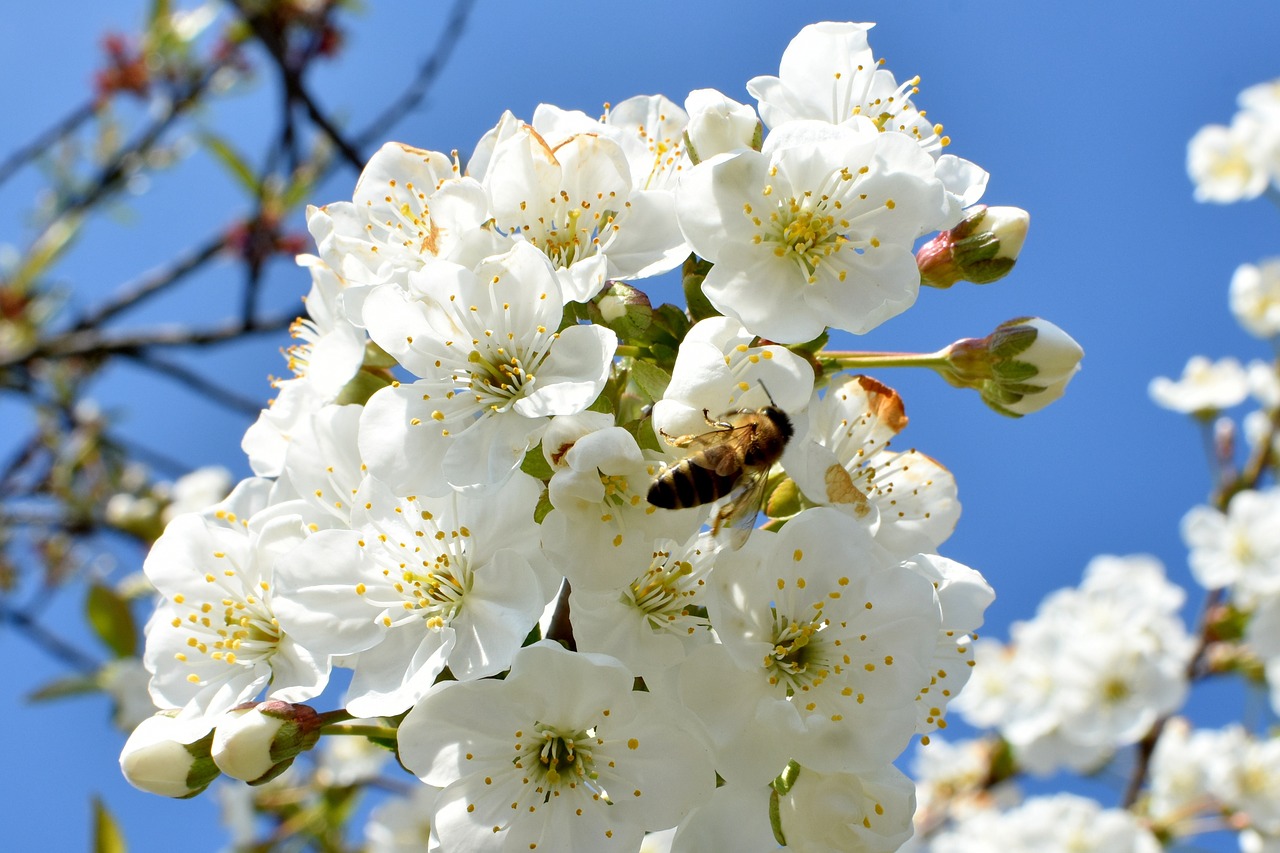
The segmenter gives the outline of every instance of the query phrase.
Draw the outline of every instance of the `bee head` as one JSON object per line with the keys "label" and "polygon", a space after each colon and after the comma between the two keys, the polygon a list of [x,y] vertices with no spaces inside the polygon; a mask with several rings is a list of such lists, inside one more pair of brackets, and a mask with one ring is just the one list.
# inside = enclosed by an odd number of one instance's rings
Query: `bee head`
{"label": "bee head", "polygon": [[794,430],[793,426],[789,417],[783,410],[775,405],[771,404],[760,411],[771,420],[784,441],[788,441],[792,438]]}

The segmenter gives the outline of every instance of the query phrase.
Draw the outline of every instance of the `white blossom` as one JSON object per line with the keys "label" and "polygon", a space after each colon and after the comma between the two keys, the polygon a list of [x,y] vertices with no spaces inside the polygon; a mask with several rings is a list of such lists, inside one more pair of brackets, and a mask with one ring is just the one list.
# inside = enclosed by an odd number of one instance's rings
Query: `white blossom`
{"label": "white blossom", "polygon": [[401,761],[428,784],[442,787],[432,820],[444,849],[452,851],[500,851],[553,850],[634,851],[647,830],[668,829],[711,794],[715,783],[711,763],[701,743],[682,725],[677,711],[649,693],[632,691],[633,675],[612,657],[567,651],[546,640],[520,650],[506,679],[446,683],[437,686],[409,712],[398,730]]}

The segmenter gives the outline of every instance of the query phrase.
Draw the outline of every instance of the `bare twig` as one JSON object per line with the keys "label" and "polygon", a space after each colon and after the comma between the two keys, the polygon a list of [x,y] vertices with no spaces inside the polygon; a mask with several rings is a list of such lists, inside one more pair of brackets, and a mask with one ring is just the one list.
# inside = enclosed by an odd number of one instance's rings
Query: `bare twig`
{"label": "bare twig", "polygon": [[279,70],[286,93],[285,113],[294,102],[301,105],[310,119],[331,141],[344,158],[357,172],[364,168],[365,160],[354,144],[347,140],[325,113],[320,108],[303,83],[300,70],[289,57],[287,47],[285,32],[257,11],[248,8],[239,0],[232,0],[232,4],[246,24],[265,48]]}
{"label": "bare twig", "polygon": [[44,342],[31,352],[0,362],[0,369],[41,358],[52,359],[79,357],[98,357],[110,355],[126,355],[151,347],[201,347],[219,344],[252,334],[274,333],[288,328],[297,315],[287,315],[251,323],[236,322],[218,327],[195,330],[180,326],[150,329],[110,335],[97,330],[73,331],[56,336]]}
{"label": "bare twig", "polygon": [[27,163],[49,150],[56,142],[72,133],[82,124],[96,113],[97,106],[96,101],[91,99],[78,107],[27,144],[12,152],[0,165],[0,185],[7,180]]}
{"label": "bare twig", "polygon": [[23,611],[15,610],[0,602],[0,625],[8,624],[12,626],[42,651],[80,673],[88,675],[97,671],[98,663],[96,659],[72,645],[38,622],[29,614]]}
{"label": "bare twig", "polygon": [[73,330],[82,330],[100,326],[106,321],[180,282],[188,275],[196,271],[228,246],[228,236],[223,232],[208,240],[202,245],[177,258],[168,266],[148,274],[136,282],[126,285],[116,294],[91,311],[83,315],[73,326]]}
{"label": "bare twig", "polygon": [[204,377],[199,373],[180,364],[160,357],[145,351],[126,351],[121,354],[140,366],[159,374],[176,380],[187,389],[201,395],[211,401],[234,411],[252,416],[257,414],[263,406],[263,401],[252,399],[220,386]]}

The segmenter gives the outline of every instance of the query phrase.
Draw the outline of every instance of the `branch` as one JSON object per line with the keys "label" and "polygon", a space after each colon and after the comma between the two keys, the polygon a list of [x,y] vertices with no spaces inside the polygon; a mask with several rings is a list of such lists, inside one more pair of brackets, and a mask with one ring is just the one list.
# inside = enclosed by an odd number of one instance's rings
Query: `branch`
{"label": "branch", "polygon": [[93,205],[126,176],[126,166],[141,153],[153,147],[179,116],[193,106],[215,76],[229,60],[224,59],[215,62],[208,67],[201,76],[191,83],[189,88],[171,101],[165,113],[158,119],[130,145],[116,154],[110,163],[103,167],[89,189],[79,196],[70,198],[51,216],[52,220],[84,211]]}
{"label": "branch", "polygon": [[273,333],[287,329],[296,318],[294,314],[251,323],[238,322],[201,330],[192,330],[180,326],[109,335],[96,330],[71,331],[54,337],[28,352],[0,361],[0,369],[16,366],[38,358],[57,359],[79,357],[96,357],[116,354],[131,355],[149,347],[201,347],[219,344],[250,334]]}
{"label": "branch", "polygon": [[36,646],[57,660],[86,675],[95,673],[99,667],[97,660],[62,639],[55,633],[44,627],[27,613],[15,610],[0,602],[0,625],[9,624]]}
{"label": "branch", "polygon": [[19,148],[9,155],[0,165],[0,184],[6,181],[24,165],[47,151],[58,141],[73,132],[82,124],[97,112],[96,100],[90,100],[75,109],[66,116],[26,145]]}
{"label": "branch", "polygon": [[[329,118],[323,113],[302,82],[300,70],[289,61],[284,31],[258,13],[246,8],[242,0],[232,0],[232,4],[242,19],[265,48],[279,70],[286,90],[287,101],[301,103],[310,119],[332,142],[336,148],[358,173],[365,166],[365,159],[351,142],[347,141]],[[287,114],[289,107],[288,102],[285,108]]]}
{"label": "branch", "polygon": [[188,275],[198,269],[227,247],[229,239],[226,233],[214,237],[198,248],[178,258],[168,267],[151,273],[134,283],[125,285],[118,293],[79,319],[73,326],[73,330],[79,331],[99,326],[109,319],[176,284]]}
{"label": "branch", "polygon": [[436,45],[405,92],[398,98],[356,136],[356,143],[363,147],[376,142],[384,136],[386,132],[420,103],[434,84],[447,63],[464,32],[471,12],[474,6],[474,0],[455,0],[444,29],[437,39]]}
{"label": "branch", "polygon": [[145,351],[126,351],[121,354],[140,366],[159,374],[176,380],[187,389],[231,410],[251,416],[256,416],[263,407],[262,401],[254,400],[222,387],[205,378],[198,372],[179,364],[154,355]]}

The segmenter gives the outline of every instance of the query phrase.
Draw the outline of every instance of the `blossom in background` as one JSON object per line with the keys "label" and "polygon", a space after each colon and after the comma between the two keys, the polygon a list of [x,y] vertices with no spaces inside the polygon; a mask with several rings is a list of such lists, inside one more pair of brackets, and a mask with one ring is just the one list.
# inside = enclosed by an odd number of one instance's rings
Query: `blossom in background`
{"label": "blossom in background", "polygon": [[1155,836],[1141,825],[1133,814],[1123,809],[1105,809],[1094,801],[1068,793],[1031,799],[1021,805],[1003,812],[992,810],[976,811],[933,838],[928,848],[931,853],[1004,853],[1012,850],[1045,853],[1158,853],[1162,848]]}
{"label": "blossom in background", "polygon": [[1257,337],[1268,340],[1280,335],[1280,259],[1274,258],[1263,261],[1257,265],[1245,264],[1238,267],[1231,280],[1229,294],[1231,310],[1245,330]]}
{"label": "blossom in background", "polygon": [[952,705],[973,725],[995,727],[1012,746],[1020,766],[1045,774],[1063,766],[1078,770],[1095,769],[1117,749],[1140,740],[1159,717],[1180,707],[1188,688],[1185,669],[1194,644],[1177,615],[1185,594],[1165,579],[1163,568],[1154,558],[1099,556],[1089,563],[1080,587],[1060,590],[1044,599],[1034,619],[1014,624],[1008,650],[990,641],[978,645],[974,677]]}
{"label": "blossom in background", "polygon": [[1280,489],[1272,488],[1264,490],[1247,490],[1234,495],[1225,513],[1205,505],[1195,507],[1184,516],[1181,527],[1183,539],[1190,551],[1189,563],[1196,580],[1207,589],[1230,587],[1241,604],[1251,606],[1261,598],[1280,595]]}
{"label": "blossom in background", "polygon": [[1226,357],[1214,362],[1202,356],[1193,356],[1188,361],[1179,380],[1157,377],[1151,380],[1148,393],[1156,404],[1167,409],[1188,414],[1210,413],[1237,405],[1249,394],[1245,370],[1236,358]]}
{"label": "blossom in background", "polygon": [[1210,125],[1201,128],[1188,143],[1187,170],[1195,186],[1195,199],[1204,202],[1227,203],[1255,198],[1266,189],[1272,178],[1268,165],[1269,149],[1274,143],[1272,130],[1253,113],[1237,113],[1230,126]]}

